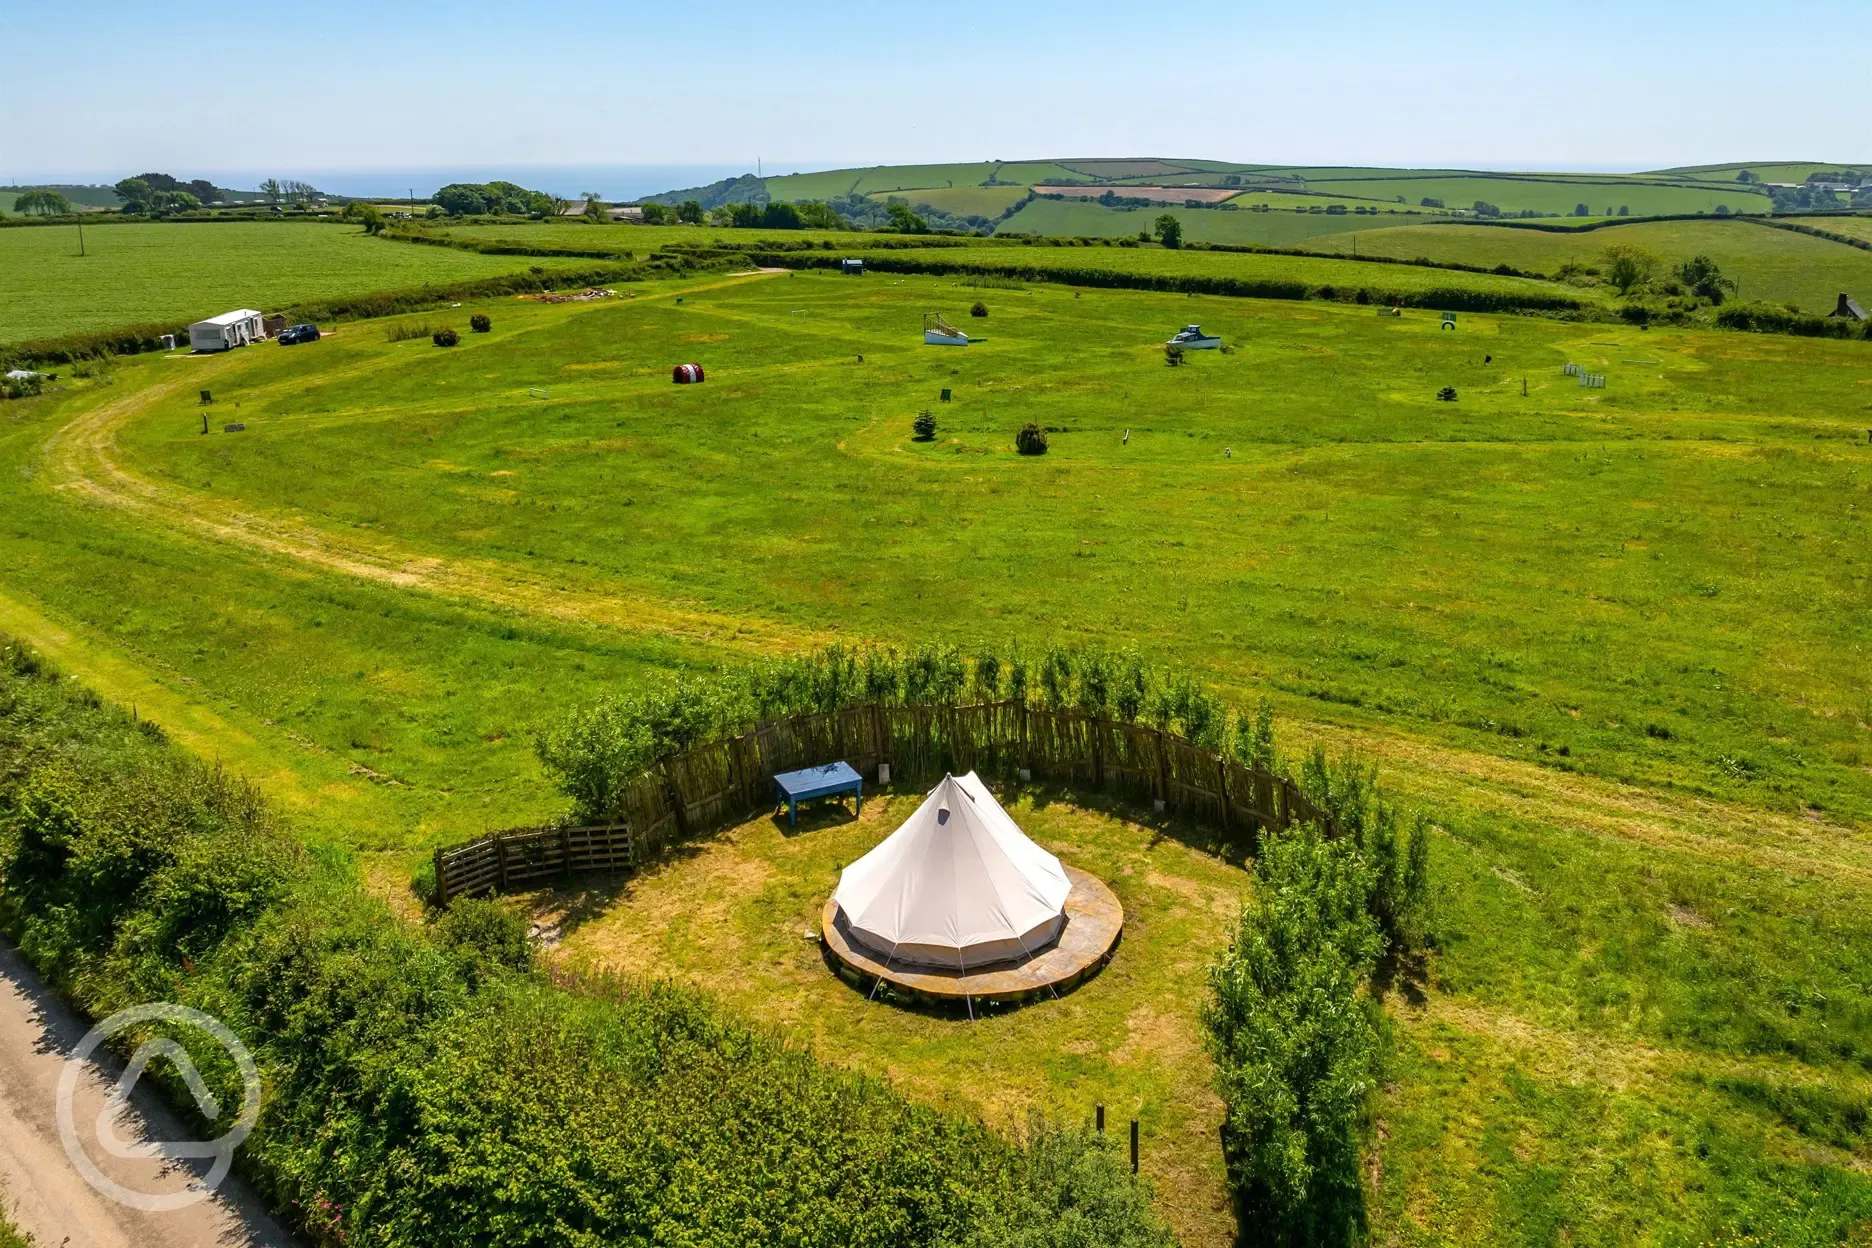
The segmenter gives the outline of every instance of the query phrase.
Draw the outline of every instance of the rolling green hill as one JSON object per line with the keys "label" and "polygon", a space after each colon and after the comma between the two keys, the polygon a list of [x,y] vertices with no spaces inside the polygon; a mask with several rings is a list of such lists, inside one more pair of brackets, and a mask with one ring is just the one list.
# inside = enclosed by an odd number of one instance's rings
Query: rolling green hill
{"label": "rolling green hill", "polygon": [[[1346,195],[1417,205],[1425,197],[1442,199],[1454,209],[1483,200],[1511,213],[1525,210],[1568,215],[1582,202],[1595,213],[1627,207],[1633,215],[1712,212],[1721,204],[1737,212],[1768,209],[1767,195],[1757,187],[1733,181],[1736,167],[1637,175],[1598,173],[1514,173],[1445,169],[1266,165],[1147,157],[1127,159],[1079,159],[886,166],[765,178],[767,193],[778,200],[824,199],[847,195],[1001,185],[1022,186],[1050,183],[1087,185],[1270,186],[1314,193]],[[1772,165],[1757,172],[1784,175],[1829,167],[1822,165]],[[1781,175],[1772,180],[1799,180]]]}

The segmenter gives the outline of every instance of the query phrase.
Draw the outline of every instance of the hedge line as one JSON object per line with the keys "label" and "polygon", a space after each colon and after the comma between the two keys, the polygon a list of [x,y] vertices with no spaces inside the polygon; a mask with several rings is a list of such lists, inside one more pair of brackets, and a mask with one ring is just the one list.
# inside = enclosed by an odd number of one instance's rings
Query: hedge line
{"label": "hedge line", "polygon": [[[303,301],[277,309],[290,320],[324,321],[390,315],[464,300],[559,288],[602,285],[716,270],[724,266],[680,255],[668,255],[630,264],[597,266],[580,270],[514,274],[352,296]],[[170,333],[185,335],[189,321],[177,320],[73,334],[0,346],[0,366],[11,368],[26,363],[62,363],[114,354],[133,354],[161,349],[160,335]]]}
{"label": "hedge line", "polygon": [[[1009,261],[914,259],[887,256],[867,257],[867,267],[878,271],[946,276],[988,276],[1089,287],[1206,294],[1236,297],[1297,300],[1314,299],[1352,303],[1391,305],[1437,310],[1479,312],[1556,312],[1580,315],[1598,312],[1580,300],[1559,294],[1487,292],[1448,287],[1406,292],[1364,285],[1314,284],[1288,279],[1130,273],[1086,267],[1040,267]],[[834,268],[836,258],[771,251],[752,254],[754,262],[777,267]]]}
{"label": "hedge line", "polygon": [[947,645],[853,648],[834,645],[816,652],[698,675],[676,675],[633,692],[614,694],[571,712],[540,736],[536,748],[543,765],[575,803],[579,818],[595,822],[614,818],[614,797],[652,763],[666,755],[747,731],[758,723],[803,713],[829,713],[854,705],[954,706],[983,701],[1019,700],[1038,708],[1073,709],[1124,722],[1146,721],[1208,749],[1231,753],[1244,763],[1277,771],[1270,709],[1264,705],[1256,716],[1236,715],[1210,690],[1188,674],[1147,665],[1137,653],[1055,647],[1033,653],[989,647],[968,651]]}
{"label": "hedge line", "polygon": [[1783,305],[1755,302],[1743,304],[1727,304],[1716,310],[1715,321],[1719,327],[1746,332],[1791,334],[1798,336],[1872,340],[1872,322],[1858,323],[1846,318],[1825,316],[1793,312]]}
{"label": "hedge line", "polygon": [[[876,1081],[831,1069],[772,1035],[729,1019],[698,993],[611,980],[555,984],[532,965],[522,918],[494,902],[462,903],[424,931],[401,923],[356,887],[349,863],[291,839],[253,789],[172,749],[151,726],[97,700],[16,645],[0,643],[0,926],[59,992],[96,1018],[141,1001],[168,1000],[202,1009],[226,1022],[253,1050],[267,1091],[260,1118],[237,1163],[279,1213],[315,1244],[368,1248],[625,1244],[746,1245],[1037,1245],[1092,1243],[1158,1248],[1172,1241],[1112,1148],[1082,1132],[1041,1132],[1023,1149],[968,1119],[906,1101]],[[178,1034],[231,1117],[242,1096],[226,1056],[187,1030]],[[168,1088],[187,1115],[194,1099]]]}

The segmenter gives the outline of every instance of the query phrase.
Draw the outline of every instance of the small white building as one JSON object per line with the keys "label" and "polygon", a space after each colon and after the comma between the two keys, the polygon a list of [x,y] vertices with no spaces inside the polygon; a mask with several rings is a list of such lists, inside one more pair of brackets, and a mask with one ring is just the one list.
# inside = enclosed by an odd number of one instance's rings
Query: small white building
{"label": "small white building", "polygon": [[192,350],[200,352],[215,352],[246,345],[265,337],[261,312],[249,308],[229,312],[191,324],[189,328],[189,344]]}

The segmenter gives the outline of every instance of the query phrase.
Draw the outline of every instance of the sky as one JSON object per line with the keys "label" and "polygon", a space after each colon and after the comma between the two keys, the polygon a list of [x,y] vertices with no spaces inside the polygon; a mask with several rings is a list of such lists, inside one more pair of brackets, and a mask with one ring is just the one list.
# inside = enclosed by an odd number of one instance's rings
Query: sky
{"label": "sky", "polygon": [[[951,0],[941,5],[813,4],[457,0],[445,7],[341,0],[204,9],[128,0],[4,0],[10,55],[0,96],[0,181],[109,181],[148,169],[242,186],[272,174],[355,192],[538,169],[684,184],[761,166],[767,173],[885,163],[1158,155],[1274,163],[1617,170],[1774,159],[1872,163],[1872,126],[1840,97],[1864,93],[1861,66],[1872,52],[1872,2],[1811,0],[1791,10],[1727,0],[1579,0],[1564,6],[1473,2],[1130,4]],[[622,197],[663,186],[543,186]]]}

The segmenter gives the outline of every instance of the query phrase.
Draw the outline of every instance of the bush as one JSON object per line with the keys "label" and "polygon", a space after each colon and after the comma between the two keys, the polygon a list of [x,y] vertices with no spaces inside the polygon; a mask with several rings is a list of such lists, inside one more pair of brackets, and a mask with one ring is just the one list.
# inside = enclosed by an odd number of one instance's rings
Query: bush
{"label": "bush", "polygon": [[532,967],[533,951],[527,918],[510,905],[490,899],[465,899],[452,904],[436,922],[432,935],[438,945],[458,955],[476,980],[496,970],[525,971]]}
{"label": "bush", "polygon": [[486,314],[473,314],[470,319],[470,329],[476,333],[487,333],[491,331],[491,320]]}
{"label": "bush", "polygon": [[452,328],[444,328],[432,334],[432,341],[436,347],[452,347],[459,344],[460,338],[459,333]]}
{"label": "bush", "polygon": [[43,392],[43,378],[35,374],[29,376],[6,378],[0,382],[0,397],[14,400],[38,396]]}
{"label": "bush", "polygon": [[1310,826],[1264,834],[1256,869],[1258,886],[1222,958],[1210,968],[1210,996],[1202,1018],[1225,1106],[1224,1151],[1232,1187],[1272,1242],[1339,1242],[1358,1211],[1357,1128],[1375,1085],[1379,1052],[1374,1003],[1359,992],[1383,944],[1368,909],[1372,874],[1345,840],[1327,842]]}
{"label": "bush", "polygon": [[1454,387],[1446,386],[1439,390],[1436,397],[1439,401],[1454,402],[1457,400],[1457,393]]}
{"label": "bush", "polygon": [[972,306],[970,310],[970,316],[978,318],[985,318],[990,314],[984,302],[977,301]]}
{"label": "bush", "polygon": [[934,439],[937,429],[937,423],[932,411],[926,409],[919,412],[913,421],[913,432],[915,440],[922,441],[930,441]]}
{"label": "bush", "polygon": [[1034,422],[1026,422],[1017,433],[1015,440],[1017,452],[1022,455],[1044,455],[1048,449],[1048,440],[1046,431]]}

